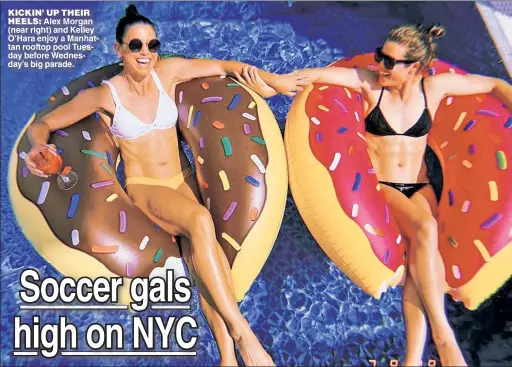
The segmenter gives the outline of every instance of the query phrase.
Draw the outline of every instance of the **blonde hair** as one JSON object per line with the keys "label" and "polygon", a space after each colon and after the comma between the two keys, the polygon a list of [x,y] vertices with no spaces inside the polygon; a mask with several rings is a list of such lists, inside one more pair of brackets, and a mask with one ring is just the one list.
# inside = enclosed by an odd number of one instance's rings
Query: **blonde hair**
{"label": "blonde hair", "polygon": [[435,52],[436,46],[435,41],[443,36],[445,32],[444,28],[439,25],[433,25],[426,28],[420,24],[418,25],[405,25],[394,28],[387,36],[386,41],[395,42],[406,46],[408,50],[405,57],[411,60],[417,60],[420,64],[420,71],[427,71],[435,57]]}

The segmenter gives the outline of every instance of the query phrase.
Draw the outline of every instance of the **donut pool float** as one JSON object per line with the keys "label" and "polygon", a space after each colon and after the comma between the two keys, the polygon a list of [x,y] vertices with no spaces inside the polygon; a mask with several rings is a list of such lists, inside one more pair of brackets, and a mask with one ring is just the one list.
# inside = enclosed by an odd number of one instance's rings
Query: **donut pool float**
{"label": "donut pool float", "polygon": [[[71,166],[79,178],[77,185],[66,192],[56,185],[56,176],[41,178],[30,174],[22,158],[31,148],[26,132],[35,119],[47,114],[85,89],[100,85],[102,80],[109,79],[121,71],[122,67],[119,63],[97,69],[71,82],[57,91],[47,100],[45,108],[33,115],[23,129],[12,150],[9,168],[9,190],[12,207],[22,231],[38,252],[62,274],[76,278],[123,277],[125,286],[121,298],[128,303],[127,286],[134,277],[164,277],[166,269],[173,269],[176,276],[186,276],[176,239],[159,228],[134,205],[117,179],[116,171],[119,163],[119,149],[108,128],[96,113],[67,128],[52,133],[48,142],[56,144],[65,166]],[[288,180],[284,145],[279,128],[269,107],[259,96],[231,79],[223,77],[210,77],[190,81],[177,86],[175,99],[178,106],[180,132],[190,146],[195,160],[196,172],[204,202],[211,211],[219,241],[225,251],[232,269],[237,299],[241,300],[265,263],[277,236],[284,212]]]}
{"label": "donut pool float", "polygon": [[[363,101],[360,94],[347,88],[328,84],[312,84],[296,97],[289,113],[285,134],[291,191],[299,211],[312,235],[331,260],[353,281],[366,292],[378,299],[388,288],[399,284],[405,274],[405,244],[386,204],[368,154],[365,138]],[[510,165],[512,154],[512,114],[498,101],[489,95],[470,96],[445,98],[438,109],[428,141],[442,168],[443,186],[439,206],[439,248],[446,270],[447,291],[469,309],[475,309],[512,276],[512,172]],[[365,54],[335,62],[331,67],[377,68],[372,54]],[[430,68],[430,74],[447,72],[465,74],[463,70],[437,59]]]}

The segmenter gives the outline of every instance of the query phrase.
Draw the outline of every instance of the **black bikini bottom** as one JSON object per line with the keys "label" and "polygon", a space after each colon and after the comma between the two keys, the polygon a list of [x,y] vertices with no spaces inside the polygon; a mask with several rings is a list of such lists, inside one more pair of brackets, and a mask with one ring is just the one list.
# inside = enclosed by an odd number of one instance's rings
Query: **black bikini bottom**
{"label": "black bikini bottom", "polygon": [[393,188],[399,191],[407,197],[410,198],[418,191],[427,185],[429,184],[427,183],[413,183],[409,184],[399,183],[388,182],[378,181],[382,184],[384,184]]}

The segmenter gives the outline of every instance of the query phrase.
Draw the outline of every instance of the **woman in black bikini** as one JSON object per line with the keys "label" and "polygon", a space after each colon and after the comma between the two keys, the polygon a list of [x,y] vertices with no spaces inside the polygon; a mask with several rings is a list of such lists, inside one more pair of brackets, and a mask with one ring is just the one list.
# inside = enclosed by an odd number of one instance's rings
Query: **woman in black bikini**
{"label": "woman in black bikini", "polygon": [[[389,33],[383,46],[375,50],[375,60],[380,64],[377,71],[341,68],[325,68],[305,69],[299,72],[311,82],[326,83],[344,86],[362,93],[366,114],[365,123],[368,151],[389,207],[408,242],[408,276],[404,285],[403,304],[407,343],[406,365],[420,365],[427,333],[427,316],[430,323],[433,339],[444,366],[463,366],[465,362],[445,313],[445,269],[438,250],[437,203],[434,192],[429,183],[424,158],[429,130],[441,100],[448,95],[452,96],[491,93],[512,110],[512,87],[502,80],[476,75],[465,75],[445,74],[423,77],[435,55],[434,40],[443,35],[443,29],[437,26],[400,26]],[[263,81],[247,78],[246,83],[250,86]]]}

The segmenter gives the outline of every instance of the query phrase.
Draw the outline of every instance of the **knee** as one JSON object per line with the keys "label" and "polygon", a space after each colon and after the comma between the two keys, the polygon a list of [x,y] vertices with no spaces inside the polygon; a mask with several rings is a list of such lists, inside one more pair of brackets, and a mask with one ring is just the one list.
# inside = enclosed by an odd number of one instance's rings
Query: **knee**
{"label": "knee", "polygon": [[208,235],[214,232],[214,226],[212,217],[210,212],[204,207],[200,206],[191,213],[189,231],[192,236],[200,234],[203,235]]}
{"label": "knee", "polygon": [[438,225],[436,220],[431,216],[425,216],[418,225],[417,230],[417,234],[418,244],[416,245],[423,246],[428,246],[429,248],[433,248],[437,249],[438,239]]}

